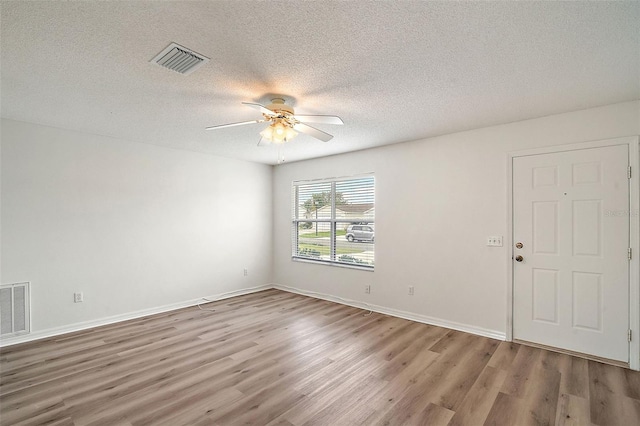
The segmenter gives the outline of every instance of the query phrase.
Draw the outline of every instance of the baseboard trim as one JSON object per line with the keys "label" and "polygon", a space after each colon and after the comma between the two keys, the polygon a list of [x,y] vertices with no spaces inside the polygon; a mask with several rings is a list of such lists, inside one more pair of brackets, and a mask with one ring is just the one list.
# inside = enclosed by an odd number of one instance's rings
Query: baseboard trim
{"label": "baseboard trim", "polygon": [[427,316],[377,305],[373,305],[368,303],[341,298],[336,296],[299,289],[274,283],[273,288],[289,292],[316,298],[342,304],[392,316],[422,323],[460,331],[502,341],[506,341],[506,333],[474,326]]}
{"label": "baseboard trim", "polygon": [[225,292],[190,300],[132,312],[64,326],[46,329],[38,331],[6,338],[0,339],[0,347],[5,347],[58,336],[65,334],[89,329],[156,314],[167,312],[197,305],[203,303],[203,299],[215,301],[266,290],[273,288],[272,284]]}
{"label": "baseboard trim", "polygon": [[309,291],[293,287],[273,283],[254,287],[227,292],[162,306],[75,324],[42,330],[12,337],[0,339],[0,348],[58,336],[69,333],[80,331],[111,324],[193,306],[202,303],[204,299],[215,301],[266,290],[273,288],[280,290],[316,298],[371,311],[396,317],[427,324],[455,330],[499,340],[506,341],[506,333],[418,314],[363,302],[341,298],[337,296]]}

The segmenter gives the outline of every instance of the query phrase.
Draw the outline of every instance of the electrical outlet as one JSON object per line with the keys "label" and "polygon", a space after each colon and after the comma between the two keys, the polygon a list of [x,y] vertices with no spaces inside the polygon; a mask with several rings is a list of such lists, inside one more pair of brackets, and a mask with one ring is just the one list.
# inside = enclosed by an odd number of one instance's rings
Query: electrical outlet
{"label": "electrical outlet", "polygon": [[83,302],[83,293],[81,292],[75,292],[74,295],[74,303],[78,303]]}
{"label": "electrical outlet", "polygon": [[246,268],[244,268],[243,271],[244,276],[248,276],[248,269]]}
{"label": "electrical outlet", "polygon": [[489,246],[498,247],[502,247],[503,245],[503,237],[501,236],[489,236],[488,238],[487,236],[487,241],[486,245]]}
{"label": "electrical outlet", "polygon": [[410,295],[414,295],[414,286],[409,286],[408,289],[408,294]]}
{"label": "electrical outlet", "polygon": [[371,292],[371,285],[365,285],[365,292],[366,294],[370,294]]}

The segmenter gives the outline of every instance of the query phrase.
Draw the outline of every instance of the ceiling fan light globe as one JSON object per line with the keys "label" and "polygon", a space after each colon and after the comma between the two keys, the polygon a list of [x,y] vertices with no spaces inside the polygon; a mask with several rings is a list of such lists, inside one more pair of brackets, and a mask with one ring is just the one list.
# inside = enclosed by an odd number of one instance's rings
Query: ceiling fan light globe
{"label": "ceiling fan light globe", "polygon": [[279,137],[283,137],[283,139],[286,132],[285,126],[280,122],[277,123],[273,125],[274,134],[278,136]]}
{"label": "ceiling fan light globe", "polygon": [[292,140],[298,133],[290,127],[287,127],[285,131],[285,139],[288,141]]}
{"label": "ceiling fan light globe", "polygon": [[271,125],[260,132],[260,134],[264,139],[271,141],[273,138],[273,129]]}

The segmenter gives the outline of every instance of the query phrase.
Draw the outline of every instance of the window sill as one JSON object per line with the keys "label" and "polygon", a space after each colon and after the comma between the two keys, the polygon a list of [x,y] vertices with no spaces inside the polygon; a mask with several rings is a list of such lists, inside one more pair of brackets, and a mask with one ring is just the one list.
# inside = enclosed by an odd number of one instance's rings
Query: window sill
{"label": "window sill", "polygon": [[297,262],[328,266],[330,266],[351,269],[355,269],[363,271],[374,272],[374,267],[369,267],[354,265],[343,263],[334,262],[318,260],[314,260],[305,258],[295,257],[291,257],[292,261]]}

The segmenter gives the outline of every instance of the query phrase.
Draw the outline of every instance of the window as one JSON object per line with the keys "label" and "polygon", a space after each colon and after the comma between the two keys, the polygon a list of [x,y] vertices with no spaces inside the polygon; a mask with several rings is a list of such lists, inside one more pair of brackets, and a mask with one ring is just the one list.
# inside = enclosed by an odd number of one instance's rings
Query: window
{"label": "window", "polygon": [[322,263],[346,265],[369,269],[374,269],[375,227],[375,181],[372,175],[360,176],[362,177],[311,181],[294,182],[292,190],[292,258],[315,261]]}

